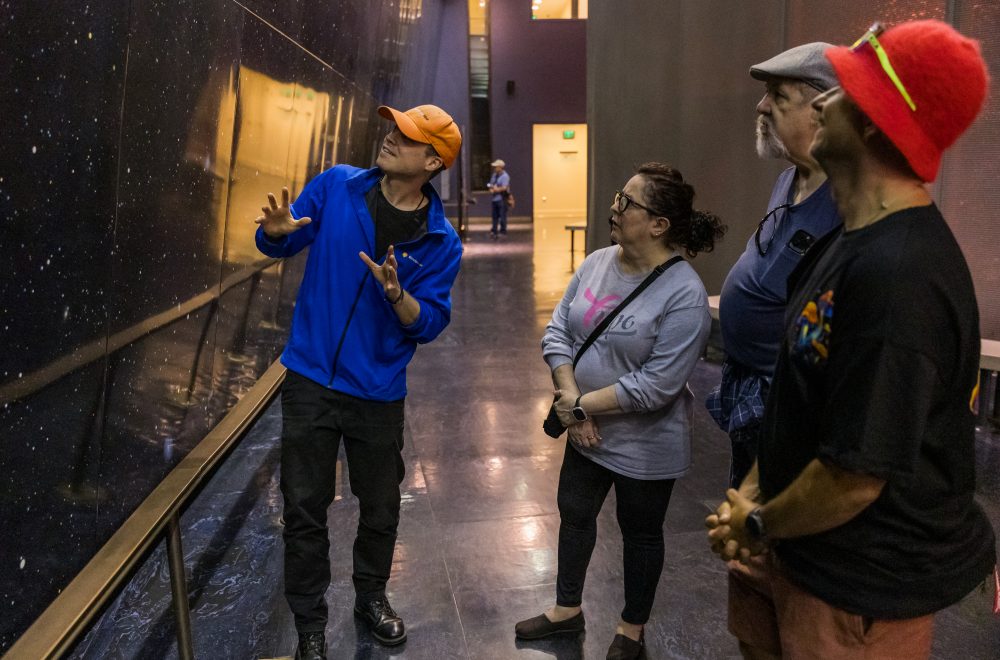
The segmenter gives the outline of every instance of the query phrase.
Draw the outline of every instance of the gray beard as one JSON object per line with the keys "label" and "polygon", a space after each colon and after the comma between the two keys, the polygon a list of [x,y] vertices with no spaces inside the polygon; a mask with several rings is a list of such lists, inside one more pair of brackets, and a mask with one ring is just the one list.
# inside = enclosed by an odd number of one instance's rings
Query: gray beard
{"label": "gray beard", "polygon": [[758,115],[755,134],[756,138],[756,150],[759,157],[763,159],[767,158],[784,159],[788,158],[788,153],[787,149],[779,137],[775,134],[773,126],[770,123],[763,115]]}

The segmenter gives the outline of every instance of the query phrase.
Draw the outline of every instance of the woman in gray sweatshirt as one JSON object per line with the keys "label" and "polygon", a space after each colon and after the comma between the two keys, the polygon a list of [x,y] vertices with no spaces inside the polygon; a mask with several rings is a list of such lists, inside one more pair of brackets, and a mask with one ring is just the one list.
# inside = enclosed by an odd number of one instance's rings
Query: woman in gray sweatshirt
{"label": "woman in gray sweatshirt", "polygon": [[609,220],[613,245],[590,254],[573,277],[542,340],[543,356],[552,370],[556,389],[555,409],[569,433],[558,488],[560,524],[556,604],[544,613],[516,624],[517,637],[529,639],[583,631],[582,593],[586,571],[596,540],[597,516],[612,485],[616,489],[617,517],[624,539],[625,605],[607,658],[638,658],[643,642],[642,630],[650,612],[664,559],[663,523],[675,479],[689,471],[693,397],[686,383],[706,345],[711,323],[705,288],[693,268],[683,259],[668,268],[616,316],[573,368],[574,356],[596,326],[655,269],[684,251],[689,257],[712,249],[725,230],[716,216],[691,209],[694,191],[677,170],[661,163],[646,163],[615,196]]}

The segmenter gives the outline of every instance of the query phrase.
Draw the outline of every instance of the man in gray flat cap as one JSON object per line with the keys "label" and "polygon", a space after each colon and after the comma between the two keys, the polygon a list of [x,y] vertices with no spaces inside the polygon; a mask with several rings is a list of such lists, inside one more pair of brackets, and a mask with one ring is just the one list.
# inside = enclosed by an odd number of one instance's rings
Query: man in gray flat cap
{"label": "man in gray flat cap", "polygon": [[760,158],[785,158],[793,165],[779,175],[760,223],[724,282],[720,300],[720,324],[726,357],[722,365],[722,382],[709,396],[706,404],[715,421],[730,435],[732,450],[730,487],[738,488],[755,462],[760,425],[782,334],[786,295],[786,280],[803,255],[816,240],[841,224],[826,175],[808,151],[817,127],[809,104],[818,94],[838,84],[831,65],[822,53],[831,45],[819,42],[794,47],[750,68],[750,76],[765,83],[765,94],[757,105],[756,148]]}

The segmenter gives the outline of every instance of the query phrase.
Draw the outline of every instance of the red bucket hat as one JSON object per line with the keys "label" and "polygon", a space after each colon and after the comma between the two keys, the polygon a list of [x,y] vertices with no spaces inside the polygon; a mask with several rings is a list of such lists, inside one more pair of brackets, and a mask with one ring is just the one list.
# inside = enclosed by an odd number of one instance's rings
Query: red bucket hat
{"label": "red bucket hat", "polygon": [[902,23],[887,30],[877,38],[899,80],[910,96],[915,109],[911,107],[882,65],[871,44],[862,42],[858,47],[833,47],[825,51],[845,92],[902,153],[916,174],[925,182],[936,179],[942,153],[971,125],[985,101],[989,80],[978,42],[963,36],[948,24],[933,19]]}

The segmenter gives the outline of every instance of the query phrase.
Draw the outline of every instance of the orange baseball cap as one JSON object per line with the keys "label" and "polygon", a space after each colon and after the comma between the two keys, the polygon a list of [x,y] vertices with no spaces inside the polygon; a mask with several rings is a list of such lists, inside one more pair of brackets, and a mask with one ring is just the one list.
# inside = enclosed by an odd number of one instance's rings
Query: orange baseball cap
{"label": "orange baseball cap", "polygon": [[419,105],[404,112],[385,106],[379,106],[378,113],[384,118],[393,120],[404,135],[413,140],[433,146],[447,168],[451,166],[458,154],[462,141],[460,130],[450,115],[436,105]]}

